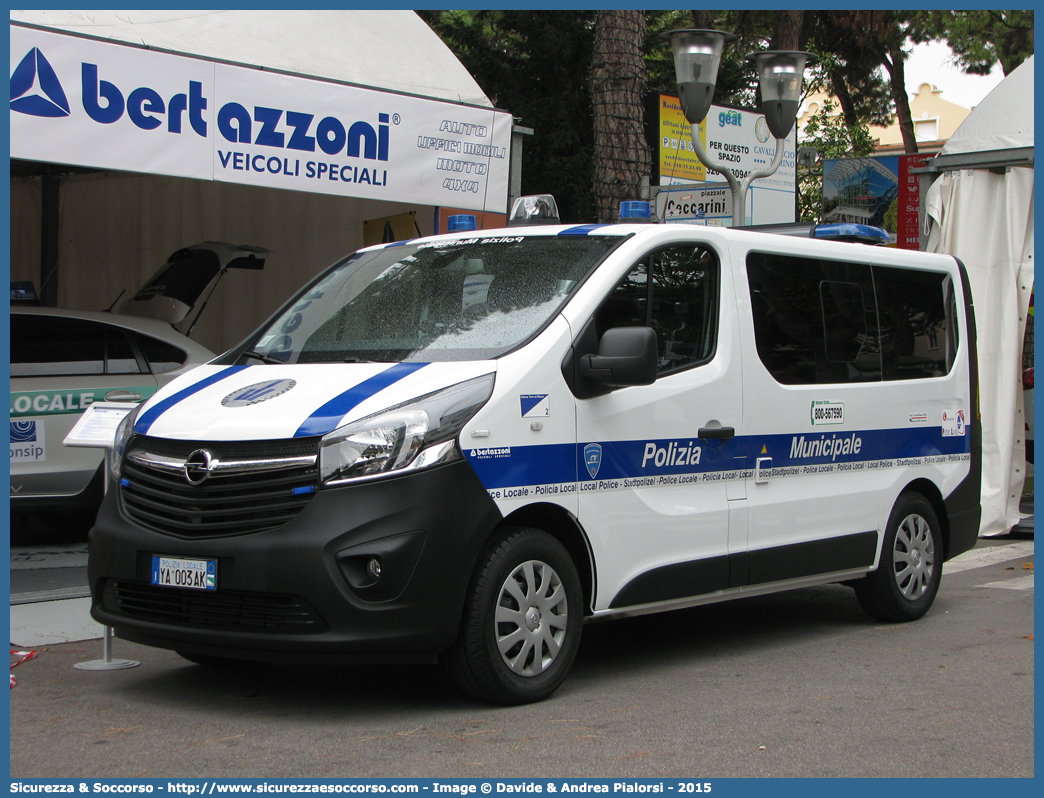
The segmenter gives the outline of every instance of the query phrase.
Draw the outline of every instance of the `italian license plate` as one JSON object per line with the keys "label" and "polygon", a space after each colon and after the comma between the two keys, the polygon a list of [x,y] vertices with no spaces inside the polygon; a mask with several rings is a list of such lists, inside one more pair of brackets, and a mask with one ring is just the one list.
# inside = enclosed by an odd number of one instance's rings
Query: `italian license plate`
{"label": "italian license plate", "polygon": [[155,555],[152,559],[151,583],[155,585],[204,590],[216,590],[216,560],[175,558]]}

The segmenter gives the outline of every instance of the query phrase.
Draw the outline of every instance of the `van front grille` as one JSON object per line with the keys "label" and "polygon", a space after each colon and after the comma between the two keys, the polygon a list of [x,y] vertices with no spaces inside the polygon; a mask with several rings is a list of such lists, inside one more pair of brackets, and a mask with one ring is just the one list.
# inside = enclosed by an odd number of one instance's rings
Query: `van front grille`
{"label": "van front grille", "polygon": [[317,633],[326,630],[326,623],[307,602],[296,596],[243,591],[199,591],[177,588],[158,587],[147,583],[110,580],[103,586],[102,605],[106,611],[127,617],[169,624],[216,629],[281,633]]}
{"label": "van front grille", "polygon": [[[127,516],[144,527],[174,536],[196,538],[254,533],[274,529],[293,519],[311,499],[318,488],[317,442],[307,441],[294,452],[287,452],[285,441],[275,441],[280,450],[267,454],[261,442],[255,442],[246,459],[223,459],[241,452],[226,452],[218,445],[166,441],[157,446],[148,438],[135,440],[124,460],[120,483],[122,506]],[[184,463],[204,448],[212,459],[214,469],[200,481],[198,473],[194,475],[198,484],[191,484],[186,477]]]}

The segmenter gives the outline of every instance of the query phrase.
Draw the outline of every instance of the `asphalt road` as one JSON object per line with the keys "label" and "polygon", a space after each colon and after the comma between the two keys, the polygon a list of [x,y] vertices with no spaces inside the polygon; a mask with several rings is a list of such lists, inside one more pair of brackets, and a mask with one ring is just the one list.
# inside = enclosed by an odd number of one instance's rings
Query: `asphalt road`
{"label": "asphalt road", "polygon": [[[508,709],[486,706],[462,697],[431,667],[316,667],[303,660],[292,667],[246,666],[217,671],[190,664],[172,653],[115,640],[114,656],[142,661],[136,669],[101,672],[75,670],[74,663],[101,658],[101,641],[50,646],[15,670],[19,685],[10,692],[11,777],[638,777],[1024,777],[1033,776],[1033,589],[1012,589],[1032,574],[1032,555],[946,575],[937,602],[925,619],[908,625],[882,625],[866,618],[847,587],[828,586],[585,627],[579,658],[563,688],[543,704]],[[1006,546],[1012,540],[992,539],[979,547]]]}

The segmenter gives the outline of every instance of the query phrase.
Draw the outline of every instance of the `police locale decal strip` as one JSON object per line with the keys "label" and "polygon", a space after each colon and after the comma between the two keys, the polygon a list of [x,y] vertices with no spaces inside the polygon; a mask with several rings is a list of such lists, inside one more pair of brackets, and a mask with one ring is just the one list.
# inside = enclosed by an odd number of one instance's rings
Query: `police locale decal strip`
{"label": "police locale decal strip", "polygon": [[925,428],[912,432],[907,429],[861,430],[811,435],[805,433],[739,436],[728,441],[708,443],[692,439],[614,441],[536,446],[465,449],[465,455],[494,499],[622,489],[671,486],[752,478],[754,459],[767,456],[771,461],[763,476],[775,478],[830,473],[856,473],[886,468],[949,464],[971,460],[970,441],[966,435],[949,436],[940,428]]}
{"label": "police locale decal strip", "polygon": [[317,409],[305,420],[294,434],[295,438],[323,435],[336,429],[342,418],[357,405],[384,389],[424,367],[428,363],[398,363],[386,370],[365,380],[330,400]]}
{"label": "police locale decal strip", "polygon": [[141,414],[135,422],[134,431],[138,434],[147,434],[150,428],[162,414],[183,400],[214,384],[234,375],[249,366],[230,366],[183,389],[160,401]]}

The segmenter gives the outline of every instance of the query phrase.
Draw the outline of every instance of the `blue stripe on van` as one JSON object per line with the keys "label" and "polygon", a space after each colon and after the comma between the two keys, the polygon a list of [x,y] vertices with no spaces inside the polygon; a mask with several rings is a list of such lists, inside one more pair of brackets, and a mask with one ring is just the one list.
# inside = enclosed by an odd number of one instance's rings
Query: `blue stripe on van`
{"label": "blue stripe on van", "polygon": [[137,418],[134,425],[134,431],[138,434],[146,434],[153,423],[165,412],[183,400],[197,393],[207,387],[236,374],[249,366],[230,366],[183,389],[152,406]]}
{"label": "blue stripe on van", "polygon": [[465,456],[485,488],[491,489],[540,484],[573,483],[577,480],[576,444],[549,444],[536,446],[486,447],[462,448]]}
{"label": "blue stripe on van", "polygon": [[423,367],[428,363],[399,363],[360,383],[329,401],[317,409],[305,420],[294,434],[294,438],[323,435],[336,429],[341,419],[352,409],[365,400]]}
{"label": "blue stripe on van", "polygon": [[559,236],[574,235],[580,236],[583,235],[587,235],[591,232],[602,227],[612,226],[605,224],[588,224],[572,227],[571,227],[558,233]]}
{"label": "blue stripe on van", "polygon": [[464,448],[464,454],[487,490],[572,482],[642,480],[634,488],[650,484],[684,484],[706,479],[733,479],[747,477],[757,457],[772,457],[771,468],[791,470],[779,476],[923,465],[928,457],[938,463],[966,456],[971,449],[970,436],[942,436],[940,427],[923,427],[912,429],[844,430],[744,436],[726,440],[701,440],[692,436],[669,439],[589,442],[528,446]]}

